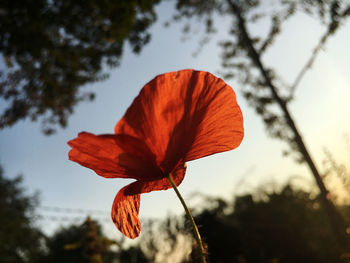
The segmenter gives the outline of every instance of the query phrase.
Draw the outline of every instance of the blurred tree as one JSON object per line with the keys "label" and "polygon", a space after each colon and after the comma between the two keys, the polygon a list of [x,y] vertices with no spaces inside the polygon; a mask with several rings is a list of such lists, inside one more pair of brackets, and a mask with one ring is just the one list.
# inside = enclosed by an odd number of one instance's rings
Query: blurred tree
{"label": "blurred tree", "polygon": [[119,263],[150,263],[155,261],[150,261],[147,259],[140,246],[133,246],[126,249],[122,249],[120,252],[119,257]]}
{"label": "blurred tree", "polygon": [[195,217],[197,224],[200,225],[200,233],[203,239],[206,242],[208,250],[208,256],[209,262],[239,262],[240,256],[240,247],[239,228],[236,227],[224,211],[229,208],[230,204],[224,200],[211,198],[205,203],[206,208]]}
{"label": "blurred tree", "polygon": [[236,227],[239,226],[240,248],[242,254],[247,262],[289,262],[313,262],[318,263],[335,262],[341,262],[342,249],[337,245],[337,241],[327,217],[324,207],[320,205],[320,199],[311,198],[310,194],[300,190],[295,190],[288,185],[279,192],[263,193],[254,198],[250,194],[236,199],[234,206],[234,212],[228,216]]}
{"label": "blurred tree", "polygon": [[103,73],[103,65],[117,66],[122,55],[124,46],[127,41],[135,53],[139,53],[141,49],[151,39],[147,29],[157,19],[153,8],[161,0],[151,0],[107,1],[91,0],[85,1],[39,0],[17,1],[5,0],[0,2],[0,52],[2,60],[0,74],[0,99],[5,100],[8,107],[2,108],[0,114],[0,129],[14,124],[19,120],[29,117],[34,121],[39,117],[43,117],[43,131],[48,134],[54,132],[55,125],[66,126],[68,117],[73,111],[75,105],[80,101],[86,99],[93,99],[93,94],[80,93],[79,88],[87,83],[104,79],[108,76]]}
{"label": "blurred tree", "polygon": [[[336,194],[332,195],[332,199],[337,198],[338,193],[334,190],[337,189],[339,193],[339,190],[343,190],[342,193],[344,199],[347,199],[347,203],[350,203],[350,173],[348,169],[349,167],[347,162],[342,163],[336,160],[333,155],[328,149],[324,149],[325,157],[323,161],[324,169],[324,177],[328,184],[332,186],[332,182],[336,183],[333,185],[334,191],[332,191]],[[349,149],[350,151],[350,146]]]}
{"label": "blurred tree", "polygon": [[186,253],[191,243],[193,237],[191,225],[187,220],[187,215],[179,216],[169,216],[163,220],[148,220],[143,227],[143,233],[140,240],[140,247],[147,257],[150,262],[158,263],[169,262],[179,262],[188,257]]}
{"label": "blurred tree", "polygon": [[0,166],[0,261],[8,263],[35,262],[44,252],[44,236],[40,230],[34,225],[34,221],[35,217],[34,210],[38,202],[36,195],[27,195],[22,186],[22,177],[17,177],[13,179],[7,179],[4,177],[2,168]]}
{"label": "blurred tree", "polygon": [[[207,250],[208,262],[215,263],[327,263],[336,263],[349,262],[350,256],[339,247],[331,225],[328,219],[326,211],[319,197],[286,184],[278,189],[268,190],[262,188],[255,192],[237,197],[232,202],[217,198],[204,198],[197,209],[195,219],[198,225],[203,240],[206,244]],[[130,261],[129,251],[134,251],[147,255],[147,262],[171,262],[196,263],[195,252],[197,247],[193,246],[190,254],[192,237],[190,227],[184,217],[169,217],[161,221],[151,221],[144,228],[144,232],[139,243],[129,248],[125,254]],[[348,224],[350,221],[350,206],[338,207],[343,211]]]}
{"label": "blurred tree", "polygon": [[61,229],[51,237],[47,239],[47,255],[41,258],[40,262],[53,262],[51,263],[60,262],[76,262],[99,263],[103,263],[114,262],[117,257],[117,253],[112,251],[110,248],[115,242],[107,238],[102,234],[101,227],[97,222],[89,218],[87,218],[85,222],[78,226],[74,225]]}
{"label": "blurred tree", "polygon": [[[285,141],[290,147],[289,153],[295,154],[298,161],[306,163],[313,175],[320,191],[322,203],[328,214],[338,241],[339,246],[345,251],[349,251],[350,245],[350,239],[345,231],[347,226],[343,218],[335,208],[329,197],[329,192],[324,183],[320,173],[305,143],[289,109],[289,104],[293,98],[295,90],[306,72],[312,65],[318,53],[325,45],[329,37],[335,34],[345,20],[350,14],[350,1],[332,0],[308,1],[273,1],[269,2],[256,0],[245,1],[235,0],[215,0],[211,1],[199,0],[178,0],[175,20],[189,19],[185,26],[185,33],[190,31],[190,22],[193,17],[198,18],[202,21],[206,30],[206,37],[216,32],[214,15],[218,14],[231,20],[232,25],[227,39],[221,43],[223,49],[222,58],[222,66],[226,72],[225,77],[236,77],[244,88],[243,93],[250,104],[262,118],[268,132],[271,136]],[[325,25],[325,32],[297,76],[294,82],[288,86],[278,76],[277,71],[264,64],[263,56],[273,43],[281,31],[282,23],[298,12],[302,11],[315,17]],[[253,35],[248,28],[256,23],[265,20],[270,22],[270,29],[268,35]]]}
{"label": "blurred tree", "polygon": [[[327,214],[318,197],[314,198],[311,194],[299,189],[295,189],[290,185],[286,185],[280,190],[268,191],[263,189],[251,194],[236,197],[233,203],[220,199],[210,198],[204,203],[206,207],[196,217],[196,221],[200,226],[201,235],[208,245],[209,262],[232,263],[260,263],[267,262],[290,263],[298,262],[303,263],[314,262],[312,263],[343,262],[346,256],[339,247],[328,218]],[[349,223],[350,218],[349,213],[346,218]]]}

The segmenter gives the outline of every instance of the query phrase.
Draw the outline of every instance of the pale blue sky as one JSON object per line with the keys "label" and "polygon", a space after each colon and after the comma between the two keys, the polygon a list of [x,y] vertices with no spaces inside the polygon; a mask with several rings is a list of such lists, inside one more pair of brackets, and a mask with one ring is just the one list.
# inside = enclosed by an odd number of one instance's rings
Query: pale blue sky
{"label": "pale blue sky", "polygon": [[[39,124],[23,121],[10,128],[0,131],[0,160],[7,176],[24,175],[24,183],[30,193],[38,189],[41,193],[41,205],[110,211],[113,200],[118,190],[130,181],[121,179],[105,179],[98,176],[92,171],[68,160],[69,147],[66,142],[75,137],[81,131],[96,133],[113,133],[114,126],[143,86],[155,76],[162,73],[187,68],[209,71],[220,77],[220,49],[216,43],[226,35],[228,23],[220,17],[220,32],[194,59],[191,55],[198,45],[198,37],[194,35],[191,40],[182,43],[180,25],[173,24],[170,28],[163,28],[163,22],[170,18],[171,4],[167,2],[159,6],[159,20],[152,28],[152,39],[150,44],[145,47],[139,56],[133,55],[127,46],[120,67],[110,71],[111,76],[107,81],[91,84],[85,89],[96,92],[96,100],[91,103],[81,103],[76,109],[69,121],[68,128],[60,131],[55,135],[48,137],[41,134]],[[314,181],[305,167],[296,165],[292,159],[282,157],[282,150],[288,148],[285,144],[267,137],[261,121],[247,105],[240,93],[240,87],[235,81],[227,80],[235,91],[244,115],[245,137],[240,147],[232,151],[190,162],[185,179],[179,188],[185,198],[198,191],[206,194],[230,198],[234,194],[253,189],[262,183],[271,181],[284,182],[294,175],[302,176],[301,183],[307,186]],[[327,147],[334,153],[335,157],[344,161],[350,156],[345,154],[343,134],[350,132],[349,114],[350,84],[350,45],[349,22],[332,39],[327,45],[327,50],[320,55],[313,68],[307,75],[297,90],[295,101],[291,105],[291,111],[319,167],[323,158],[323,147]],[[287,23],[282,34],[271,51],[263,59],[268,65],[277,68],[279,73],[287,83],[291,83],[319,38],[321,32],[319,26],[307,17],[299,15]],[[182,214],[182,208],[173,191],[169,190],[142,195],[141,201],[140,218],[163,217],[168,213]],[[40,223],[49,234],[59,223],[45,220]],[[104,224],[110,235],[121,237],[111,221]],[[264,24],[252,28],[252,32],[264,32]]]}

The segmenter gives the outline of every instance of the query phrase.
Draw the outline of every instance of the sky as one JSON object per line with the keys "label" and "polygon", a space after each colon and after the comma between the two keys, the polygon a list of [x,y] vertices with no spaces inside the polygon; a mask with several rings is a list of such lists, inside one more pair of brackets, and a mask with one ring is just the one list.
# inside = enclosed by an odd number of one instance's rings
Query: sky
{"label": "sky", "polygon": [[[73,216],[76,209],[107,211],[94,215],[108,218],[113,200],[118,190],[132,181],[124,179],[105,179],[96,175],[93,171],[68,160],[69,147],[66,142],[76,137],[79,132],[85,131],[97,134],[106,133],[113,133],[114,127],[143,86],[157,75],[166,72],[189,68],[208,71],[219,77],[221,63],[219,41],[225,38],[229,24],[227,20],[221,17],[216,18],[220,31],[201,51],[198,56],[193,57],[192,53],[197,50],[200,32],[186,41],[181,41],[181,25],[173,24],[166,29],[162,24],[171,18],[172,8],[171,2],[166,2],[157,7],[158,20],[151,30],[152,38],[150,44],[146,45],[140,55],[134,55],[126,45],[120,67],[109,70],[110,78],[105,81],[87,85],[82,91],[94,91],[97,96],[93,102],[79,103],[69,120],[68,127],[51,136],[44,136],[40,130],[40,123],[33,123],[28,120],[21,121],[12,127],[0,131],[0,161],[7,177],[14,177],[20,174],[24,175],[24,184],[29,194],[39,190],[41,207],[37,210],[39,214],[47,216]],[[240,147],[232,151],[218,154],[189,162],[185,178],[179,189],[189,204],[198,205],[193,198],[194,193],[201,193],[230,199],[234,196],[274,183],[279,184],[292,180],[309,189],[315,184],[307,167],[297,164],[292,157],[283,157],[282,152],[289,147],[282,142],[268,137],[261,120],[247,104],[241,94],[242,87],[233,80],[227,80],[237,94],[237,99],[244,116],[245,137]],[[346,23],[329,42],[301,83],[296,92],[295,99],[290,105],[290,110],[317,165],[322,168],[325,147],[341,162],[350,163],[350,145],[346,144],[345,135],[350,135],[349,108],[350,92],[350,33],[350,24]],[[323,32],[319,24],[306,16],[298,15],[285,24],[279,37],[271,50],[262,59],[270,67],[274,67],[286,83],[291,83],[304,63]],[[140,219],[155,218],[163,218],[169,214],[181,214],[183,209],[174,192],[172,189],[141,195]],[[71,220],[51,220],[43,218],[37,222],[48,234],[52,233],[58,226],[72,223]],[[103,221],[107,233],[113,237],[122,237],[110,219]],[[252,33],[267,32],[265,23],[250,28]],[[55,214],[51,207],[64,208]]]}

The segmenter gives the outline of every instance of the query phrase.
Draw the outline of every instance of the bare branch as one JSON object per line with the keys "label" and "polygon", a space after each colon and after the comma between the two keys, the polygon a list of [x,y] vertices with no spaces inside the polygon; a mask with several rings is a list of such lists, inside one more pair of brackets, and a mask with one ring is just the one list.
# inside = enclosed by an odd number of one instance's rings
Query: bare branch
{"label": "bare branch", "polygon": [[319,53],[324,47],[328,39],[331,35],[329,32],[329,30],[327,30],[327,31],[322,37],[316,47],[314,48],[312,53],[310,57],[300,71],[294,81],[290,88],[290,97],[292,98],[294,95],[296,89],[299,84],[307,71],[311,68],[316,58]]}
{"label": "bare branch", "polygon": [[[335,7],[330,10],[331,16],[331,20],[329,23],[327,30],[321,38],[316,47],[314,48],[312,53],[310,57],[300,71],[290,88],[290,99],[294,96],[296,88],[300,83],[302,79],[306,73],[312,66],[320,51],[324,48],[329,37],[335,34],[340,27],[341,23],[341,20],[347,18],[350,14],[350,6],[349,4],[341,13],[337,12]],[[335,6],[338,8],[339,8],[339,6]]]}

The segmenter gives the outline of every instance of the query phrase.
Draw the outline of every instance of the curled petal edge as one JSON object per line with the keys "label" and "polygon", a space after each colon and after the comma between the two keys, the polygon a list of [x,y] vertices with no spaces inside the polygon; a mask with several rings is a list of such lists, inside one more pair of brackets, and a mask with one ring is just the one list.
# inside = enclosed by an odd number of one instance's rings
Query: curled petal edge
{"label": "curled petal edge", "polygon": [[[153,191],[166,190],[172,187],[168,179],[164,177],[164,178],[157,180],[147,181],[143,181],[139,180],[132,183],[124,187],[119,191],[114,200],[112,207],[112,212],[111,214],[113,222],[120,231],[122,233],[129,238],[133,239],[139,236],[141,230],[141,226],[140,221],[138,216],[140,205],[140,195],[143,193],[147,193]],[[183,163],[174,170],[172,174],[174,181],[177,186],[180,185],[184,177],[186,169],[186,165]]]}

